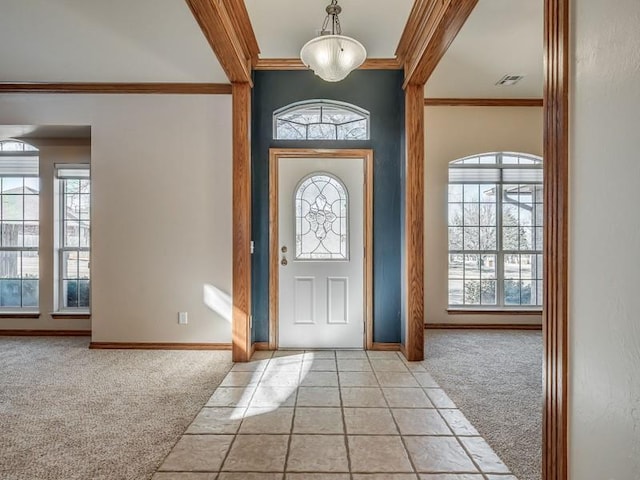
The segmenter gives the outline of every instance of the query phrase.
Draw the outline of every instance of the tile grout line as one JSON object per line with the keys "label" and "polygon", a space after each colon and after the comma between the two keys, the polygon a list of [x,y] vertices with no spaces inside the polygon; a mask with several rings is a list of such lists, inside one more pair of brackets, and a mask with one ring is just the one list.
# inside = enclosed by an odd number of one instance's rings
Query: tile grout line
{"label": "tile grout line", "polygon": [[[486,480],[486,476],[478,464],[468,451],[464,446],[453,428],[442,414],[439,409],[435,404],[426,391],[425,393],[434,406],[436,411],[447,427],[451,432],[453,437],[467,455],[482,477]],[[427,389],[421,384],[416,376],[415,376],[413,371],[409,370],[412,376],[418,384],[423,390]],[[440,390],[446,394],[444,391],[431,375],[425,366],[426,371],[433,380]],[[455,405],[456,409],[460,411],[455,403],[450,399],[452,404]]]}
{"label": "tile grout line", "polygon": [[[486,480],[488,480],[487,473],[485,473],[478,463],[473,457],[461,440],[455,430],[449,423],[442,413],[440,408],[438,408],[428,395],[428,388],[422,385],[412,370],[409,370],[411,374],[418,383],[433,404],[437,413],[451,431],[453,436],[474,465],[477,469],[480,475]],[[462,411],[458,407],[458,405],[453,402],[448,395],[435,380],[425,365],[421,361],[421,364],[427,373],[433,380],[438,389],[445,393],[455,407],[455,409],[463,415]],[[464,436],[467,437],[478,437],[476,436]],[[445,409],[448,410],[455,410],[453,409]],[[467,419],[468,422],[472,425]]]}
{"label": "tile grout line", "polygon": [[337,354],[334,350],[334,354],[336,363],[336,374],[338,385],[338,392],[340,400],[341,418],[342,418],[344,435],[344,440],[346,451],[349,478],[353,480],[352,463],[350,453],[350,448],[344,410],[344,404],[342,392],[342,387],[340,379],[340,374],[338,362]]}
{"label": "tile grout line", "polygon": [[[206,404],[209,400],[208,399],[200,409],[193,417],[185,429],[182,434],[180,434],[169,450],[155,469],[153,476],[160,472],[158,471],[166,461],[168,457],[173,451],[176,446],[179,442],[185,435],[186,431],[196,418],[202,411],[205,408]],[[210,399],[211,397],[220,386],[220,385],[231,371],[234,366],[235,366],[235,362],[231,361],[232,365],[221,380],[219,385],[215,387],[209,398]],[[211,473],[216,473],[215,471]]]}
{"label": "tile grout line", "polygon": [[299,391],[301,387],[301,381],[302,371],[304,368],[304,362],[306,353],[303,349],[301,363],[298,373],[298,379],[296,389],[292,416],[286,453],[285,454],[285,461],[283,467],[283,473],[282,478],[285,479],[287,478],[287,470],[289,458],[291,450],[291,444],[293,439],[295,420],[298,407],[298,401]]}
{"label": "tile grout line", "polygon": [[[250,398],[248,402],[248,406],[245,409],[240,423],[224,456],[217,473],[217,479],[222,474],[222,470],[226,462],[234,444],[239,434],[240,429],[244,420],[244,416],[250,407],[252,400],[256,393],[262,379],[273,357],[273,353],[268,359],[267,363],[261,373],[260,373],[258,381],[256,383]],[[246,388],[250,385],[246,385],[244,387]]]}
{"label": "tile grout line", "polygon": [[[366,355],[373,372],[386,405],[389,411],[389,413],[396,428],[401,442],[406,454],[414,474],[418,479],[419,477],[418,471],[410,453],[406,445],[402,434],[393,413],[385,394],[382,386],[380,382],[376,371],[371,360],[371,358],[367,352]],[[398,357],[397,352],[396,355]]]}

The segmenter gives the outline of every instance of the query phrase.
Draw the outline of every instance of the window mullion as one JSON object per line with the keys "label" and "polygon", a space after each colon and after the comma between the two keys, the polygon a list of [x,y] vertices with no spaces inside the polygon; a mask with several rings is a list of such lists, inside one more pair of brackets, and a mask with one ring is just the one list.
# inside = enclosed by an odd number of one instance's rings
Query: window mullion
{"label": "window mullion", "polygon": [[496,226],[497,230],[496,239],[498,253],[496,261],[496,279],[497,283],[496,287],[497,291],[496,294],[497,305],[501,307],[505,306],[504,297],[504,264],[503,241],[503,175],[503,171],[501,168],[499,181],[496,186],[496,199],[497,203],[496,208]]}

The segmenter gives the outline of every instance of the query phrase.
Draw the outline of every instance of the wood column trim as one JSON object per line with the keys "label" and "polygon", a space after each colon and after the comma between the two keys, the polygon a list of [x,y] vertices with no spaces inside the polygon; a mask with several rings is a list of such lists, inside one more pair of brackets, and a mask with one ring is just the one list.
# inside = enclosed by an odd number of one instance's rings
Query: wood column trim
{"label": "wood column trim", "polygon": [[233,203],[232,207],[233,215],[233,285],[232,346],[233,362],[244,362],[249,361],[252,349],[250,317],[251,313],[251,162],[250,154],[251,87],[248,83],[232,83],[233,162]]}
{"label": "wood column trim", "polygon": [[232,83],[252,83],[251,67],[257,57],[255,38],[248,34],[252,30],[246,9],[238,9],[235,0],[185,0],[227,76]]}
{"label": "wood column trim", "polygon": [[415,3],[397,49],[396,54],[404,66],[405,72],[405,88],[409,83],[425,85],[428,79],[471,13],[478,0],[417,0]]}
{"label": "wood column trim", "polygon": [[178,343],[174,342],[166,343],[137,342],[91,342],[89,346],[90,349],[122,349],[127,350],[131,349],[144,350],[231,350],[231,344],[225,343]]}
{"label": "wood column trim", "polygon": [[2,329],[0,332],[0,336],[87,336],[91,337],[91,330],[40,330],[18,329]]}
{"label": "wood column trim", "polygon": [[405,254],[404,277],[407,292],[406,305],[405,356],[410,361],[424,360],[424,218],[424,159],[425,155],[424,132],[424,85],[408,84],[405,90],[405,119],[406,141],[405,185]]}
{"label": "wood column trim", "polygon": [[425,106],[457,106],[490,107],[543,107],[543,99],[539,98],[459,98],[425,98]]}
{"label": "wood column trim", "polygon": [[[255,70],[308,70],[308,67],[298,58],[259,58],[254,66]],[[364,70],[398,70],[403,68],[397,58],[369,58],[357,69]]]}
{"label": "wood column trim", "polygon": [[259,47],[244,0],[223,0],[230,15],[233,25],[234,30],[242,45],[244,51],[252,61],[252,65],[256,62],[260,51]]}
{"label": "wood column trim", "polygon": [[278,183],[279,169],[278,163],[280,158],[354,158],[363,159],[364,165],[364,210],[363,214],[364,226],[364,239],[365,255],[363,268],[364,272],[364,345],[365,349],[372,349],[374,345],[373,338],[373,177],[374,173],[373,162],[373,149],[301,149],[271,148],[269,152],[269,229],[270,237],[269,246],[269,335],[268,350],[274,350],[278,349],[279,309],[279,261],[280,257],[279,238],[279,187]]}
{"label": "wood column trim", "polygon": [[569,54],[569,0],[545,0],[545,41],[544,130],[544,197],[545,223],[544,254],[544,276],[545,280],[543,322],[544,356],[543,461],[543,480],[565,480],[567,476],[567,466],[568,370],[568,160],[569,112],[568,108]]}
{"label": "wood column trim", "polygon": [[221,94],[231,94],[231,84],[205,83],[112,83],[63,82],[59,83],[41,82],[1,82],[0,87],[0,93],[36,93],[77,94],[204,94],[208,95]]}

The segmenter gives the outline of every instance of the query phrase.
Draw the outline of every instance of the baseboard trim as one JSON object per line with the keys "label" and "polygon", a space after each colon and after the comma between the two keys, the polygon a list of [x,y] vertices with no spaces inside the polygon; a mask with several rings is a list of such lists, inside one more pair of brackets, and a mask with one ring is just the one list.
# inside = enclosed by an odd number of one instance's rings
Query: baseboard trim
{"label": "baseboard trim", "polygon": [[401,344],[399,343],[385,343],[373,342],[372,346],[370,350],[375,351],[401,351]]}
{"label": "baseboard trim", "polygon": [[469,323],[461,324],[444,324],[440,323],[438,324],[425,324],[425,329],[472,329],[495,330],[542,330],[542,324],[467,324]]}
{"label": "baseboard trim", "polygon": [[231,343],[147,343],[143,342],[139,343],[119,342],[91,342],[89,348],[92,349],[128,349],[151,350],[231,350],[232,346]]}
{"label": "baseboard trim", "polygon": [[268,342],[256,342],[252,345],[254,345],[254,350],[257,351],[270,351],[269,344]]}
{"label": "baseboard trim", "polygon": [[91,336],[91,330],[29,330],[21,329],[19,330],[0,330],[0,336]]}

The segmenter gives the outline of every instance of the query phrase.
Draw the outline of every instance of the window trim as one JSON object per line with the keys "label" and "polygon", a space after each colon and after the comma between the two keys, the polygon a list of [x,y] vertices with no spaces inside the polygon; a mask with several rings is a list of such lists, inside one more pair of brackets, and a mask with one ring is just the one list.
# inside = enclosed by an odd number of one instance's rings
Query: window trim
{"label": "window trim", "polygon": [[[538,181],[513,181],[504,179],[504,170],[512,169],[523,170],[543,170],[543,158],[535,155],[512,151],[479,153],[448,162],[447,173],[452,169],[488,169],[499,170],[498,179],[494,180],[475,180],[447,181],[447,193],[451,185],[496,185],[496,220],[495,224],[496,234],[496,248],[491,250],[466,250],[463,243],[460,249],[449,249],[449,234],[447,234],[447,306],[446,311],[448,315],[467,314],[517,314],[535,315],[542,314],[542,305],[533,304],[505,305],[504,284],[507,279],[504,275],[504,255],[543,255],[543,249],[516,250],[511,249],[507,250],[503,249],[503,228],[502,217],[503,209],[502,186],[511,184],[526,185],[543,185],[542,179]],[[449,271],[450,255],[494,255],[496,259],[495,275],[496,289],[495,296],[496,304],[451,304],[449,284],[451,279]],[[532,163],[503,163],[503,156],[527,158]],[[495,163],[466,163],[466,160],[490,156],[495,158]],[[464,209],[464,198],[459,202],[451,202],[447,196],[447,213],[446,217],[447,233],[452,227],[449,223],[449,208],[452,203],[460,203]],[[533,244],[535,248],[536,223],[534,214],[531,228],[534,234]],[[539,281],[545,281],[540,272],[540,278],[531,279],[532,284]],[[536,202],[533,198],[531,203],[544,205],[544,202]],[[464,275],[462,281],[464,290]],[[478,204],[483,205],[479,199]],[[464,229],[465,225],[459,226]]]}
{"label": "window trim", "polygon": [[[58,213],[56,221],[58,233],[55,237],[56,259],[57,264],[56,273],[56,310],[51,314],[53,318],[63,319],[64,318],[84,318],[91,315],[91,274],[89,277],[89,307],[64,307],[64,254],[67,252],[87,252],[91,255],[91,246],[87,247],[64,247],[64,237],[65,231],[64,227],[65,211],[64,192],[62,189],[63,182],[67,180],[87,180],[91,181],[91,168],[90,164],[67,164],[63,163],[54,165],[55,174],[54,179],[58,184],[56,191],[57,213]],[[60,170],[86,170],[89,176],[73,175],[60,176]],[[93,206],[91,201],[89,215],[89,230],[91,239],[92,215],[91,211]],[[90,257],[89,266],[91,263],[91,256]]]}
{"label": "window trim", "polygon": [[[24,230],[23,233],[23,246],[0,247],[0,251],[33,252],[37,253],[38,263],[37,287],[38,291],[37,300],[37,305],[33,306],[0,306],[0,318],[39,318],[41,298],[40,291],[41,284],[40,257],[40,243],[41,228],[40,208],[41,184],[39,186],[37,195],[29,194],[29,196],[37,196],[38,200],[38,216],[37,220],[24,218],[24,182],[21,195],[23,198],[23,212],[22,219],[17,221],[21,221],[24,229],[25,223],[37,221],[38,229],[38,242],[37,246],[24,246]],[[0,174],[0,178],[18,178],[22,179],[33,178],[37,179],[40,184],[39,159],[40,153],[38,148],[22,140],[8,139],[5,140],[0,140],[0,158],[14,158],[18,157],[31,158],[35,158],[33,168],[36,173],[29,173],[21,172],[16,168],[14,172],[11,166],[6,167],[14,173]],[[3,145],[11,143],[24,145],[22,150],[4,150]],[[22,283],[25,279],[21,271],[20,283],[21,287],[20,299],[22,305],[23,301]],[[28,167],[27,171],[32,171]],[[31,278],[27,280],[35,280]]]}

